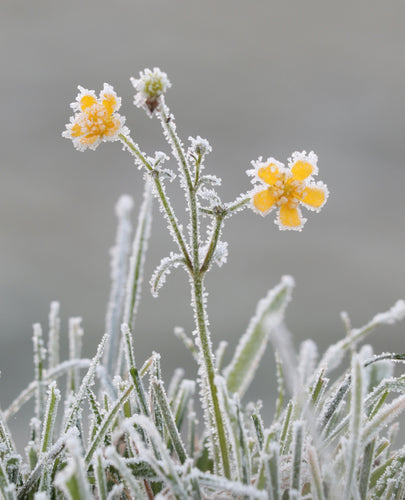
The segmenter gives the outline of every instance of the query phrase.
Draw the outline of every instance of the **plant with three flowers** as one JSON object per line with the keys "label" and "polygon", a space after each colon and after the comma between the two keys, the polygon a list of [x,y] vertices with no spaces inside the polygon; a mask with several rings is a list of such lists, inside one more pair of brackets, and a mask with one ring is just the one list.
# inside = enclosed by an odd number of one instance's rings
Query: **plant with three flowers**
{"label": "plant with three flowers", "polygon": [[[405,498],[405,448],[395,449],[392,443],[398,426],[395,418],[405,409],[405,375],[393,376],[393,361],[404,362],[404,354],[386,353],[374,355],[371,346],[356,347],[375,327],[393,323],[405,317],[405,301],[399,301],[385,313],[378,314],[362,328],[352,328],[347,316],[343,315],[347,335],[319,357],[316,344],[309,339],[301,344],[298,356],[292,347],[283,317],[295,283],[288,275],[261,300],[227,367],[223,365],[226,342],[220,342],[214,352],[208,317],[205,277],[214,264],[220,266],[226,262],[228,246],[222,239],[223,226],[230,217],[247,207],[262,215],[277,211],[276,222],[281,230],[301,230],[305,222],[300,207],[319,212],[328,199],[327,185],[313,179],[318,173],[316,153],[294,152],[286,167],[274,158],[258,159],[248,171],[254,187],[230,202],[223,202],[217,190],[222,180],[205,171],[206,158],[212,149],[207,139],[190,137],[187,148],[177,133],[175,119],[164,98],[171,85],[165,72],[147,69],[131,80],[136,92],[134,104],[159,121],[177,167],[168,167],[169,155],[159,151],[149,156],[137,145],[119,112],[121,100],[108,83],[99,94],[81,87],[72,107],[74,114],[62,135],[72,141],[77,150],[95,149],[103,142],[119,141],[144,174],[144,193],[133,241],[131,222],[133,202],[129,196],[121,197],[116,208],[118,227],[111,262],[112,283],[106,318],[106,332],[93,359],[81,358],[81,318],[69,320],[70,359],[59,362],[60,319],[58,302],[51,303],[47,350],[41,325],[34,325],[34,355],[35,379],[0,416],[0,498],[46,500],[67,498],[71,500],[109,499],[270,499],[378,499]],[[188,275],[195,326],[192,339],[181,327],[174,330],[197,361],[198,380],[186,379],[182,370],[176,370],[166,391],[158,353],[153,352],[141,367],[136,364],[133,342],[155,197],[176,247],[160,261],[150,280],[151,292],[155,297],[173,268],[183,268]],[[270,339],[275,351],[278,390],[275,413],[269,425],[261,415],[261,402],[241,404]],[[35,415],[31,422],[31,438],[26,449],[26,463],[17,452],[7,422],[33,396],[35,400]],[[172,206],[166,187],[177,177],[185,195],[187,223],[184,227]],[[58,409],[62,394],[57,385],[60,376],[67,375],[63,415]],[[350,366],[338,377],[331,372],[342,364],[346,352],[351,356]],[[201,405],[204,421],[201,429],[197,419],[197,404]],[[88,402],[89,422],[84,422],[83,407]],[[200,399],[194,397],[198,385]],[[93,390],[97,380],[98,394]]]}

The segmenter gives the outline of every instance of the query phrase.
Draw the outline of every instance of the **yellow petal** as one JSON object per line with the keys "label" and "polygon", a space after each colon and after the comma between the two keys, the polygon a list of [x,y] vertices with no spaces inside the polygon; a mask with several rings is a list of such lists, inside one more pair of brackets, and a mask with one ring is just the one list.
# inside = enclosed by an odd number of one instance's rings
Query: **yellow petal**
{"label": "yellow petal", "polygon": [[274,185],[278,180],[282,179],[282,175],[279,170],[279,169],[275,164],[271,163],[269,165],[259,168],[258,173],[259,178],[260,178],[265,182],[270,185]]}
{"label": "yellow petal", "polygon": [[289,204],[285,204],[280,207],[279,216],[279,222],[280,228],[285,229],[297,229],[301,228],[303,222],[298,208],[291,208],[287,205]]}
{"label": "yellow petal", "polygon": [[116,96],[112,94],[104,93],[102,97],[102,103],[105,108],[110,115],[117,109],[117,100]]}
{"label": "yellow petal", "polygon": [[81,143],[84,144],[90,145],[95,143],[99,137],[99,135],[95,134],[89,134],[87,135],[82,137],[80,140]]}
{"label": "yellow petal", "polygon": [[116,134],[119,129],[121,125],[121,123],[118,117],[113,118],[109,120],[106,123],[106,129],[104,133],[105,136],[110,137]]}
{"label": "yellow petal", "polygon": [[81,135],[82,135],[82,130],[81,126],[77,123],[76,123],[72,126],[71,131],[71,136],[73,137],[77,137]]}
{"label": "yellow petal", "polygon": [[305,188],[302,196],[301,201],[305,204],[315,208],[319,208],[322,207],[326,200],[327,193],[326,186],[320,185],[310,185]]}
{"label": "yellow petal", "polygon": [[264,214],[270,210],[274,205],[277,199],[271,194],[269,189],[265,189],[265,190],[255,193],[253,197],[253,204],[255,208],[259,211]]}
{"label": "yellow petal", "polygon": [[308,177],[314,172],[315,168],[312,164],[306,161],[299,160],[291,166],[291,171],[293,175],[294,180],[296,180],[300,181],[304,180]]}
{"label": "yellow petal", "polygon": [[86,94],[88,95],[83,95],[81,99],[80,100],[80,107],[83,112],[86,108],[87,108],[93,105],[97,102],[96,98],[92,95],[90,95]]}

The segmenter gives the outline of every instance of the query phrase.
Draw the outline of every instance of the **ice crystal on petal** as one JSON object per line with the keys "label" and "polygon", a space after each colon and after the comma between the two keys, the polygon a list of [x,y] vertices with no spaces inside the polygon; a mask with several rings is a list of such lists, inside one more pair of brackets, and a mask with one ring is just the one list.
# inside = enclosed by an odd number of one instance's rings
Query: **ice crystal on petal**
{"label": "ice crystal on petal", "polygon": [[105,83],[103,89],[97,98],[94,91],[85,89],[79,85],[79,92],[75,102],[70,105],[76,114],[70,118],[70,123],[66,125],[66,129],[62,134],[63,137],[71,139],[76,149],[83,151],[87,149],[95,150],[101,142],[112,141],[116,141],[120,133],[129,133],[124,125],[126,119],[117,113],[121,105],[121,100],[116,94],[112,86]]}
{"label": "ice crystal on petal", "polygon": [[146,108],[145,109],[151,117],[159,104],[159,97],[166,92],[171,85],[166,73],[162,72],[159,68],[155,67],[152,71],[148,68],[140,72],[140,77],[136,79],[132,77],[130,80],[136,91],[134,98],[134,106]]}
{"label": "ice crystal on petal", "polygon": [[251,207],[255,212],[264,216],[276,209],[278,213],[275,221],[281,230],[294,230],[301,231],[306,220],[302,215],[299,206],[301,204],[308,209],[318,212],[325,205],[328,195],[327,186],[321,182],[313,182],[312,177],[318,173],[317,160],[316,154],[312,152],[308,154],[304,151],[294,153],[288,161],[288,168],[273,158],[269,158],[264,162],[261,156],[257,161],[251,162],[254,168],[247,171],[248,175],[253,177],[252,182],[255,186],[250,193],[251,201]]}

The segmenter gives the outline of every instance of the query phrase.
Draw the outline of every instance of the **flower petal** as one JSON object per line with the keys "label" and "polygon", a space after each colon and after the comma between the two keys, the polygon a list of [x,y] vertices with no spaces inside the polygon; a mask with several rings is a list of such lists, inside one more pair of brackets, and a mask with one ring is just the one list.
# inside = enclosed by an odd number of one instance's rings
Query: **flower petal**
{"label": "flower petal", "polygon": [[282,230],[301,230],[305,221],[300,212],[299,208],[292,208],[287,204],[285,204],[280,207],[277,223]]}
{"label": "flower petal", "polygon": [[318,173],[317,162],[318,159],[316,154],[312,151],[308,154],[304,151],[302,152],[294,152],[291,159],[289,161],[289,165],[294,179],[300,181],[307,179],[310,175]]}
{"label": "flower petal", "polygon": [[105,82],[103,90],[100,93],[100,100],[102,104],[110,115],[119,109],[121,105],[121,99],[117,97],[117,95],[114,90],[112,86],[106,83]]}
{"label": "flower petal", "polygon": [[97,101],[96,97],[90,94],[84,94],[80,99],[80,109],[83,111],[87,108],[95,104]]}
{"label": "flower petal", "polygon": [[301,202],[309,208],[316,210],[320,210],[326,202],[328,195],[328,190],[326,185],[321,182],[310,184],[305,188],[301,198]]}
{"label": "flower petal", "polygon": [[312,163],[302,161],[300,160],[293,165],[291,169],[293,176],[294,179],[300,181],[304,180],[311,175],[314,171],[314,166],[310,164]]}
{"label": "flower petal", "polygon": [[266,183],[271,186],[275,184],[278,181],[282,179],[282,174],[280,170],[276,164],[272,163],[271,163],[267,165],[259,168],[257,173],[258,177]]}
{"label": "flower petal", "polygon": [[252,201],[254,208],[258,211],[263,215],[266,215],[271,209],[274,205],[277,200],[271,193],[269,189],[266,189],[261,191],[257,192],[253,195]]}

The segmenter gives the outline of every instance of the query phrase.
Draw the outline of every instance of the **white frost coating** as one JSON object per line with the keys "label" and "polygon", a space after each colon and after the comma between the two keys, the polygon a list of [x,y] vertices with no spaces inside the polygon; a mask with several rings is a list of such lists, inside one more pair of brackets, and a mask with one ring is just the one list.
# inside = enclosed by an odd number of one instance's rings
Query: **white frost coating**
{"label": "white frost coating", "polygon": [[[230,481],[223,477],[208,473],[201,472],[197,468],[193,468],[188,477],[191,479],[196,479],[203,485],[218,490],[223,490],[224,495],[228,495],[230,493],[238,497],[245,497],[245,496],[259,500],[268,500],[268,492],[256,489],[254,486],[246,485],[236,481]],[[224,496],[217,496],[214,498],[229,498],[229,496]]]}
{"label": "white frost coating", "polygon": [[[258,365],[266,347],[268,338],[272,339],[272,334],[283,319],[285,309],[291,298],[292,290],[295,284],[294,279],[287,275],[282,277],[280,284],[270,290],[266,296],[258,302],[255,314],[250,321],[247,329],[240,339],[235,351],[233,358],[229,366],[224,369],[224,374],[226,378],[237,371],[245,352],[250,351],[250,345],[257,329],[262,322],[265,334],[261,336],[260,344],[254,346],[254,353],[249,366],[244,374],[237,391],[240,396],[243,395],[253,378]],[[285,290],[285,296],[280,306],[274,310],[271,310],[271,306],[276,300],[279,294]]]}
{"label": "white frost coating", "polygon": [[295,164],[299,161],[301,161],[305,163],[310,163],[314,169],[314,170],[311,175],[317,175],[318,173],[318,168],[317,164],[318,160],[318,156],[312,151],[310,151],[307,155],[306,151],[301,151],[303,152],[294,152],[291,157],[292,158],[288,158],[288,165],[290,169],[294,167]]}
{"label": "white frost coating", "polygon": [[111,258],[110,265],[111,287],[105,322],[105,331],[110,334],[110,342],[105,351],[104,360],[108,373],[112,374],[114,370],[117,357],[120,327],[124,307],[125,293],[125,285],[127,280],[128,262],[128,257],[130,249],[130,241],[132,229],[130,218],[133,205],[133,200],[128,195],[121,196],[116,206],[116,214],[118,218],[118,225],[116,235],[115,245],[110,251]]}
{"label": "white frost coating", "polygon": [[82,449],[80,441],[77,436],[71,436],[66,439],[66,446],[69,457],[67,465],[62,471],[58,472],[55,478],[55,485],[65,493],[70,498],[77,498],[72,496],[69,488],[68,483],[72,477],[75,477],[81,500],[89,500],[93,498],[90,491],[90,487],[87,480],[86,469],[82,454]]}
{"label": "white frost coating", "polygon": [[375,435],[382,429],[392,422],[392,420],[398,416],[401,412],[405,410],[405,394],[396,398],[392,403],[383,405],[375,416],[365,427],[362,436],[363,445],[365,445],[372,440]]}
{"label": "white frost coating", "polygon": [[154,109],[154,101],[158,99],[163,94],[172,86],[168,79],[167,74],[163,72],[158,68],[154,66],[153,70],[147,68],[139,73],[140,77],[136,79],[132,77],[130,80],[136,91],[134,98],[134,105],[138,107],[144,107],[150,116],[152,116]]}
{"label": "white frost coating", "polygon": [[279,353],[283,368],[283,373],[290,393],[298,395],[302,388],[300,379],[297,368],[298,360],[293,344],[291,332],[288,329],[282,320],[278,325],[272,328],[270,336],[270,340],[275,350]]}
{"label": "white frost coating", "polygon": [[204,139],[199,136],[198,135],[195,139],[191,136],[188,138],[191,143],[189,151],[192,153],[203,156],[207,154],[212,152],[212,148],[208,141],[209,140]]}
{"label": "white frost coating", "polygon": [[45,492],[36,492],[34,496],[34,500],[49,500],[49,497],[47,493]]}
{"label": "white frost coating", "polygon": [[174,372],[169,385],[167,393],[169,400],[172,400],[177,396],[180,385],[185,373],[183,368],[177,368]]}
{"label": "white frost coating", "polygon": [[54,368],[55,366],[59,364],[59,346],[60,324],[59,312],[60,310],[60,305],[58,301],[54,301],[50,303],[49,322],[48,347],[49,358],[48,365],[50,369]]}
{"label": "white frost coating", "polygon": [[129,195],[125,194],[121,195],[115,207],[115,212],[118,218],[122,218],[127,217],[129,216],[133,208],[134,204],[133,198]]}
{"label": "white frost coating", "polygon": [[107,500],[120,500],[121,498],[121,496],[124,490],[124,485],[120,484],[115,484],[112,488],[110,492],[108,493]]}
{"label": "white frost coating", "polygon": [[[82,345],[82,339],[84,332],[81,325],[82,319],[81,317],[74,317],[69,319],[69,355],[70,359],[78,359],[81,357]],[[69,391],[73,388],[77,388],[79,384],[79,372],[77,368],[72,368],[69,375]]]}
{"label": "white frost coating", "polygon": [[150,280],[151,292],[152,296],[156,298],[160,289],[165,283],[167,278],[171,272],[171,270],[179,267],[184,261],[182,255],[171,252],[169,256],[163,258],[159,264],[155,269],[152,275]]}
{"label": "white frost coating", "polygon": [[329,347],[322,358],[319,364],[319,367],[325,367],[329,372],[338,367],[342,361],[346,351],[350,346],[354,346],[376,327],[385,324],[390,325],[403,320],[405,317],[405,300],[398,300],[388,311],[378,314],[369,322],[361,328],[352,329],[347,337]]}
{"label": "white frost coating", "polygon": [[217,388],[218,401],[225,426],[226,434],[226,439],[229,444],[228,445],[232,454],[232,460],[230,460],[231,468],[231,475],[233,480],[237,481],[241,481],[241,463],[242,459],[240,447],[231,421],[236,421],[236,412],[235,403],[228,395],[225,378],[217,374],[214,379],[214,383]]}
{"label": "white frost coating", "polygon": [[105,334],[102,339],[98,347],[97,352],[93,359],[89,368],[81,383],[80,387],[68,412],[65,425],[65,432],[71,428],[75,423],[82,411],[82,402],[86,396],[87,389],[93,385],[95,381],[95,377],[97,369],[102,357],[106,343],[109,339],[109,335]]}
{"label": "white frost coating", "polygon": [[302,385],[304,385],[311,379],[314,374],[315,369],[318,356],[318,351],[316,343],[312,339],[308,339],[301,343],[299,355],[299,362],[298,371]]}
{"label": "white frost coating", "polygon": [[402,321],[405,317],[405,300],[398,300],[391,309],[383,313],[379,313],[373,318],[372,323],[379,324],[393,324],[397,322]]}
{"label": "white frost coating", "polygon": [[136,231],[132,247],[132,251],[129,263],[129,270],[126,285],[126,290],[123,322],[128,324],[132,330],[134,327],[134,321],[139,304],[143,277],[143,271],[147,248],[151,230],[152,216],[152,198],[151,191],[152,186],[150,178],[146,178],[144,188],[143,199],[138,218]]}

